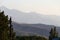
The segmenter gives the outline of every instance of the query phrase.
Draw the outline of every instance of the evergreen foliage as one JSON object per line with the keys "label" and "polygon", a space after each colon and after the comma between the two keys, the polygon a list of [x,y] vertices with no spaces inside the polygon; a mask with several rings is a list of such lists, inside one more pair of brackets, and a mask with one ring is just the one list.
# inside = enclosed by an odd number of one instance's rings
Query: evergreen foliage
{"label": "evergreen foliage", "polygon": [[13,30],[12,23],[11,16],[9,21],[10,25],[10,31],[9,29],[10,33],[10,40],[15,40],[15,32]]}
{"label": "evergreen foliage", "polygon": [[[8,14],[7,16],[4,15],[4,11],[0,12],[0,40],[13,40],[14,39],[15,35],[13,31],[13,28],[9,28],[13,26],[11,26],[12,24],[12,22],[10,22],[11,20],[9,22],[8,18]],[[13,39],[11,39],[11,36],[12,36]],[[11,33],[12,35],[10,36]],[[10,19],[11,19],[11,18],[10,17]],[[10,25],[10,26],[9,27],[9,25]],[[11,32],[10,31],[11,29]]]}
{"label": "evergreen foliage", "polygon": [[56,27],[52,28],[51,29],[49,39],[50,40],[52,40],[54,38],[58,38],[58,32],[56,31]]}

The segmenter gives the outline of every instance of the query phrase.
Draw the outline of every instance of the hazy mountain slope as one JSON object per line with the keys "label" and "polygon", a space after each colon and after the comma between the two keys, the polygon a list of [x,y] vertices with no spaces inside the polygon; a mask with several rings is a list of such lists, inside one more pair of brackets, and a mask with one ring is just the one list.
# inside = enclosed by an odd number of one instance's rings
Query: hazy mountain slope
{"label": "hazy mountain slope", "polygon": [[5,11],[5,15],[6,14],[10,16],[12,16],[14,22],[15,21],[21,23],[28,23],[32,24],[39,23],[48,24],[53,25],[60,26],[60,16],[47,15],[42,15],[34,12],[26,13],[16,10],[12,9],[9,9],[3,6],[1,7],[0,8],[0,9]]}
{"label": "hazy mountain slope", "polygon": [[[17,34],[18,35],[22,35],[20,34],[25,35],[29,35],[27,34],[32,35],[39,35],[48,37],[49,35],[50,29],[56,26],[51,25],[39,24],[19,24],[15,22],[13,22],[13,27],[15,31]],[[59,34],[60,37],[60,30],[59,32],[60,28],[60,27],[57,27],[57,31]]]}
{"label": "hazy mountain slope", "polygon": [[[33,34],[37,34],[45,36],[48,36],[49,34],[50,28],[53,27],[52,25],[60,26],[60,16],[53,16],[49,15],[51,16],[47,15],[42,15],[34,12],[26,13],[16,10],[10,9],[7,8],[2,6],[3,7],[0,7],[1,10],[4,10],[6,15],[12,16],[13,21],[16,21],[14,22],[13,22],[14,30],[18,33],[16,34],[24,33],[28,34],[26,33]],[[60,28],[60,27],[57,27],[57,30],[59,33],[60,36],[60,30],[59,32]],[[50,24],[50,26],[48,25],[43,25],[46,24]],[[16,24],[16,22],[17,22],[17,23]],[[23,24],[24,23],[26,24]],[[41,23],[43,24],[40,24]]]}
{"label": "hazy mountain slope", "polygon": [[34,27],[34,26],[32,28],[32,25],[34,25],[36,24],[21,24],[13,23],[14,28],[18,34],[22,32],[21,31],[25,33],[27,32],[28,33],[39,34],[39,35],[48,36],[49,30],[47,30],[43,28]]}

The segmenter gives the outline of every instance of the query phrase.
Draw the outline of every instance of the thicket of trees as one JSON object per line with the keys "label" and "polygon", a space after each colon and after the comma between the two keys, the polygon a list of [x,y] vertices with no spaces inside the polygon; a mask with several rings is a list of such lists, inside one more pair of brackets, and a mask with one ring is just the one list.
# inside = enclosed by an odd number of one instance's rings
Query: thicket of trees
{"label": "thicket of trees", "polygon": [[15,40],[15,33],[13,32],[12,23],[11,16],[9,20],[8,15],[6,15],[8,16],[4,15],[4,11],[3,11],[1,12],[0,13],[0,40]]}
{"label": "thicket of trees", "polygon": [[56,27],[52,28],[51,27],[50,33],[49,40],[52,40],[54,38],[58,38],[58,32],[56,31]]}

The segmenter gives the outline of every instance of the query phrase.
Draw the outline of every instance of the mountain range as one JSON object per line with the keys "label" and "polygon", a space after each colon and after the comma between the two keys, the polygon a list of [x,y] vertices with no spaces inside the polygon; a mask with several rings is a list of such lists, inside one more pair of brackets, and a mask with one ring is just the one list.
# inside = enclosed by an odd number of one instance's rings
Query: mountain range
{"label": "mountain range", "polygon": [[[54,27],[56,26],[57,28],[57,31],[59,34],[60,37],[60,30],[59,32],[60,28],[59,25],[60,27],[60,18],[59,20],[60,16],[50,15],[45,15],[34,12],[27,13],[23,12],[13,9],[9,9],[3,6],[1,7],[0,8],[0,9],[4,11],[7,16],[8,14],[9,18],[11,15],[13,22],[12,22],[14,30],[16,33],[16,35],[37,35],[44,36],[48,37],[49,35],[50,29]],[[54,25],[55,25],[55,26],[54,26]]]}
{"label": "mountain range", "polygon": [[7,15],[8,15],[12,17],[13,21],[20,23],[24,24],[22,23],[31,24],[39,24],[40,23],[49,25],[53,25],[60,26],[60,16],[52,15],[44,15],[39,13],[33,12],[26,13],[21,11],[19,11],[15,9],[9,9],[3,6],[1,6],[0,9],[6,12],[4,13]]}
{"label": "mountain range", "polygon": [[59,27],[52,25],[39,24],[21,24],[14,22],[13,21],[13,26],[14,30],[16,33],[16,34],[21,36],[21,35],[25,36],[23,35],[38,35],[48,37],[49,35],[49,33],[52,27],[53,29],[55,26],[58,33],[59,37],[60,35],[60,27]]}

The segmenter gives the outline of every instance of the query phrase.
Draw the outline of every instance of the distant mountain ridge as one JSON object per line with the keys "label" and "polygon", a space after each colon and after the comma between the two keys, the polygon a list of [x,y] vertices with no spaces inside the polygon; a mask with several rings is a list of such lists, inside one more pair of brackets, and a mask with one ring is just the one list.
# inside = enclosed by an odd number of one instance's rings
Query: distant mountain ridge
{"label": "distant mountain ridge", "polygon": [[53,26],[54,24],[57,28],[57,32],[58,31],[60,37],[60,27],[57,26],[60,26],[60,16],[56,16],[46,15],[39,14],[34,12],[26,13],[16,10],[5,8],[7,7],[0,7],[0,9],[5,11],[5,14],[11,16],[13,20],[13,25],[14,31],[15,31],[17,35],[36,35],[47,36],[48,38],[50,30],[50,29],[55,26]]}
{"label": "distant mountain ridge", "polygon": [[[13,22],[13,27],[17,35],[37,35],[44,36],[48,37],[49,35],[50,29],[56,26],[51,25],[39,24],[21,24]],[[57,27],[57,31],[59,34],[60,37],[60,30],[59,32],[60,28],[60,27]]]}
{"label": "distant mountain ridge", "polygon": [[49,15],[45,15],[39,14],[34,12],[26,13],[13,9],[9,9],[3,6],[1,7],[0,8],[2,10],[4,10],[6,15],[12,16],[14,22],[15,21],[19,23],[23,23],[32,24],[43,23],[41,24],[53,25],[60,26],[60,16]]}

